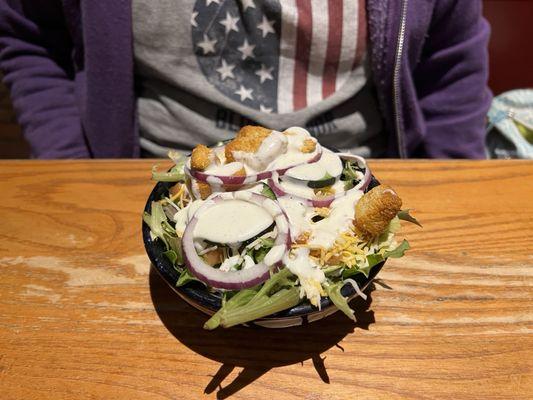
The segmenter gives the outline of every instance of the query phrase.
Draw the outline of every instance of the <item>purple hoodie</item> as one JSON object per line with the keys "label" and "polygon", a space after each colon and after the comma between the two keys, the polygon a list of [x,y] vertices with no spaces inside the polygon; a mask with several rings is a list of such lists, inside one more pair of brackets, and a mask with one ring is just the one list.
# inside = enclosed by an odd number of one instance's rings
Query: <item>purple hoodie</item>
{"label": "purple hoodie", "polygon": [[[115,157],[134,157],[139,155],[139,143],[135,120],[135,103],[132,42],[131,0],[88,1],[72,0],[3,0],[0,4],[0,65],[26,138],[29,142],[34,156],[44,158]],[[481,15],[481,0],[367,0],[367,10],[371,67],[389,140],[388,154],[392,157],[439,157],[484,158],[484,124],[491,97],[487,87],[489,26]]]}

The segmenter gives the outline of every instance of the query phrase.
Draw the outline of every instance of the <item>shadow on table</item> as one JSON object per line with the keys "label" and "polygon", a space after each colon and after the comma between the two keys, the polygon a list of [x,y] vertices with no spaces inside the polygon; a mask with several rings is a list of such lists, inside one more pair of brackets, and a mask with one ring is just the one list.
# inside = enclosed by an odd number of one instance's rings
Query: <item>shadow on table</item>
{"label": "shadow on table", "polygon": [[[351,302],[358,322],[355,323],[339,312],[325,319],[307,325],[282,329],[272,329],[240,326],[228,329],[217,329],[213,331],[207,331],[202,328],[207,316],[189,305],[179,298],[152,267],[150,274],[150,292],[155,309],[164,325],[175,337],[181,343],[197,353],[222,364],[205,389],[204,393],[211,393],[218,389],[217,398],[222,399],[230,396],[259,378],[273,368],[296,363],[302,363],[310,358],[318,374],[324,383],[329,383],[329,377],[321,354],[335,345],[344,351],[339,343],[342,339],[357,328],[367,330],[370,324],[375,323],[374,314],[369,308],[372,301],[371,294],[375,287],[371,284],[367,290],[368,297],[366,301],[358,298]],[[231,383],[222,386],[223,381],[238,367],[243,369]]]}

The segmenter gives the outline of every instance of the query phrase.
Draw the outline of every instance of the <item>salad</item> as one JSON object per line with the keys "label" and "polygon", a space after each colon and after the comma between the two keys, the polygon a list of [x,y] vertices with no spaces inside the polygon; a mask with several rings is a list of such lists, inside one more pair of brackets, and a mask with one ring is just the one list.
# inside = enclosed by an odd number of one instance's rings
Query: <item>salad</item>
{"label": "salad", "polygon": [[371,269],[389,257],[402,257],[410,244],[405,240],[398,244],[394,236],[400,228],[400,219],[420,225],[402,206],[401,198],[390,186],[382,185],[369,189],[372,176],[366,161],[361,157],[348,153],[338,153],[324,147],[303,128],[293,127],[281,132],[257,126],[244,126],[234,139],[210,148],[203,145],[196,146],[188,158],[172,151],[169,155],[176,165],[164,173],[153,167],[152,176],[155,181],[171,182],[167,195],[151,203],[150,213],[144,212],[143,220],[149,226],[151,239],[161,241],[166,249],[164,253],[179,273],[178,287],[198,280],[221,299],[221,308],[205,323],[204,328],[229,327],[262,318],[306,302],[320,310],[322,298],[328,297],[335,306],[353,320],[354,313],[340,289],[350,284],[357,294],[366,299],[354,278],[359,274],[368,275]]}

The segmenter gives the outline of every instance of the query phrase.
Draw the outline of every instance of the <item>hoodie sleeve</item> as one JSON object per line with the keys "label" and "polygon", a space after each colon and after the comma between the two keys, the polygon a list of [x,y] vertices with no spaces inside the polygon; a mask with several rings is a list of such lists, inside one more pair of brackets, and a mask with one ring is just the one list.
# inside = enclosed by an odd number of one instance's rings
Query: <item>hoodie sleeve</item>
{"label": "hoodie sleeve", "polygon": [[65,25],[60,2],[19,0],[0,1],[0,68],[3,72],[5,82],[10,90],[14,106],[25,137],[30,144],[33,156],[41,158],[81,158],[90,156],[83,134],[75,93],[71,56],[72,48],[69,35]]}
{"label": "hoodie sleeve", "polygon": [[484,144],[485,134],[485,120],[492,96],[487,86],[488,74],[488,54],[487,47],[490,31],[488,23],[482,16],[482,0],[437,0],[429,32],[425,42],[422,56],[414,74],[420,105],[425,119],[427,131],[423,146],[419,151],[426,156],[437,158],[485,158]]}

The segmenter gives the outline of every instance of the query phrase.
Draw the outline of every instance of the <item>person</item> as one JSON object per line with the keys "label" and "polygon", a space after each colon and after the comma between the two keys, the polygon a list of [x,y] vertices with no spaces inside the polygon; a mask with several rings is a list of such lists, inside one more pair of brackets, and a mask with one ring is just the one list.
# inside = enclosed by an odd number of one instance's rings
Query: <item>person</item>
{"label": "person", "polygon": [[8,0],[0,3],[0,67],[12,96],[14,107],[34,157],[52,158],[164,156],[169,148],[187,151],[199,143],[212,144],[231,137],[242,125],[255,124],[279,130],[292,126],[304,126],[326,146],[374,157],[484,158],[485,117],[492,97],[487,85],[489,25],[482,16],[481,0],[390,1],[378,0],[169,0],[154,2],[147,0],[38,2],[26,0]]}

